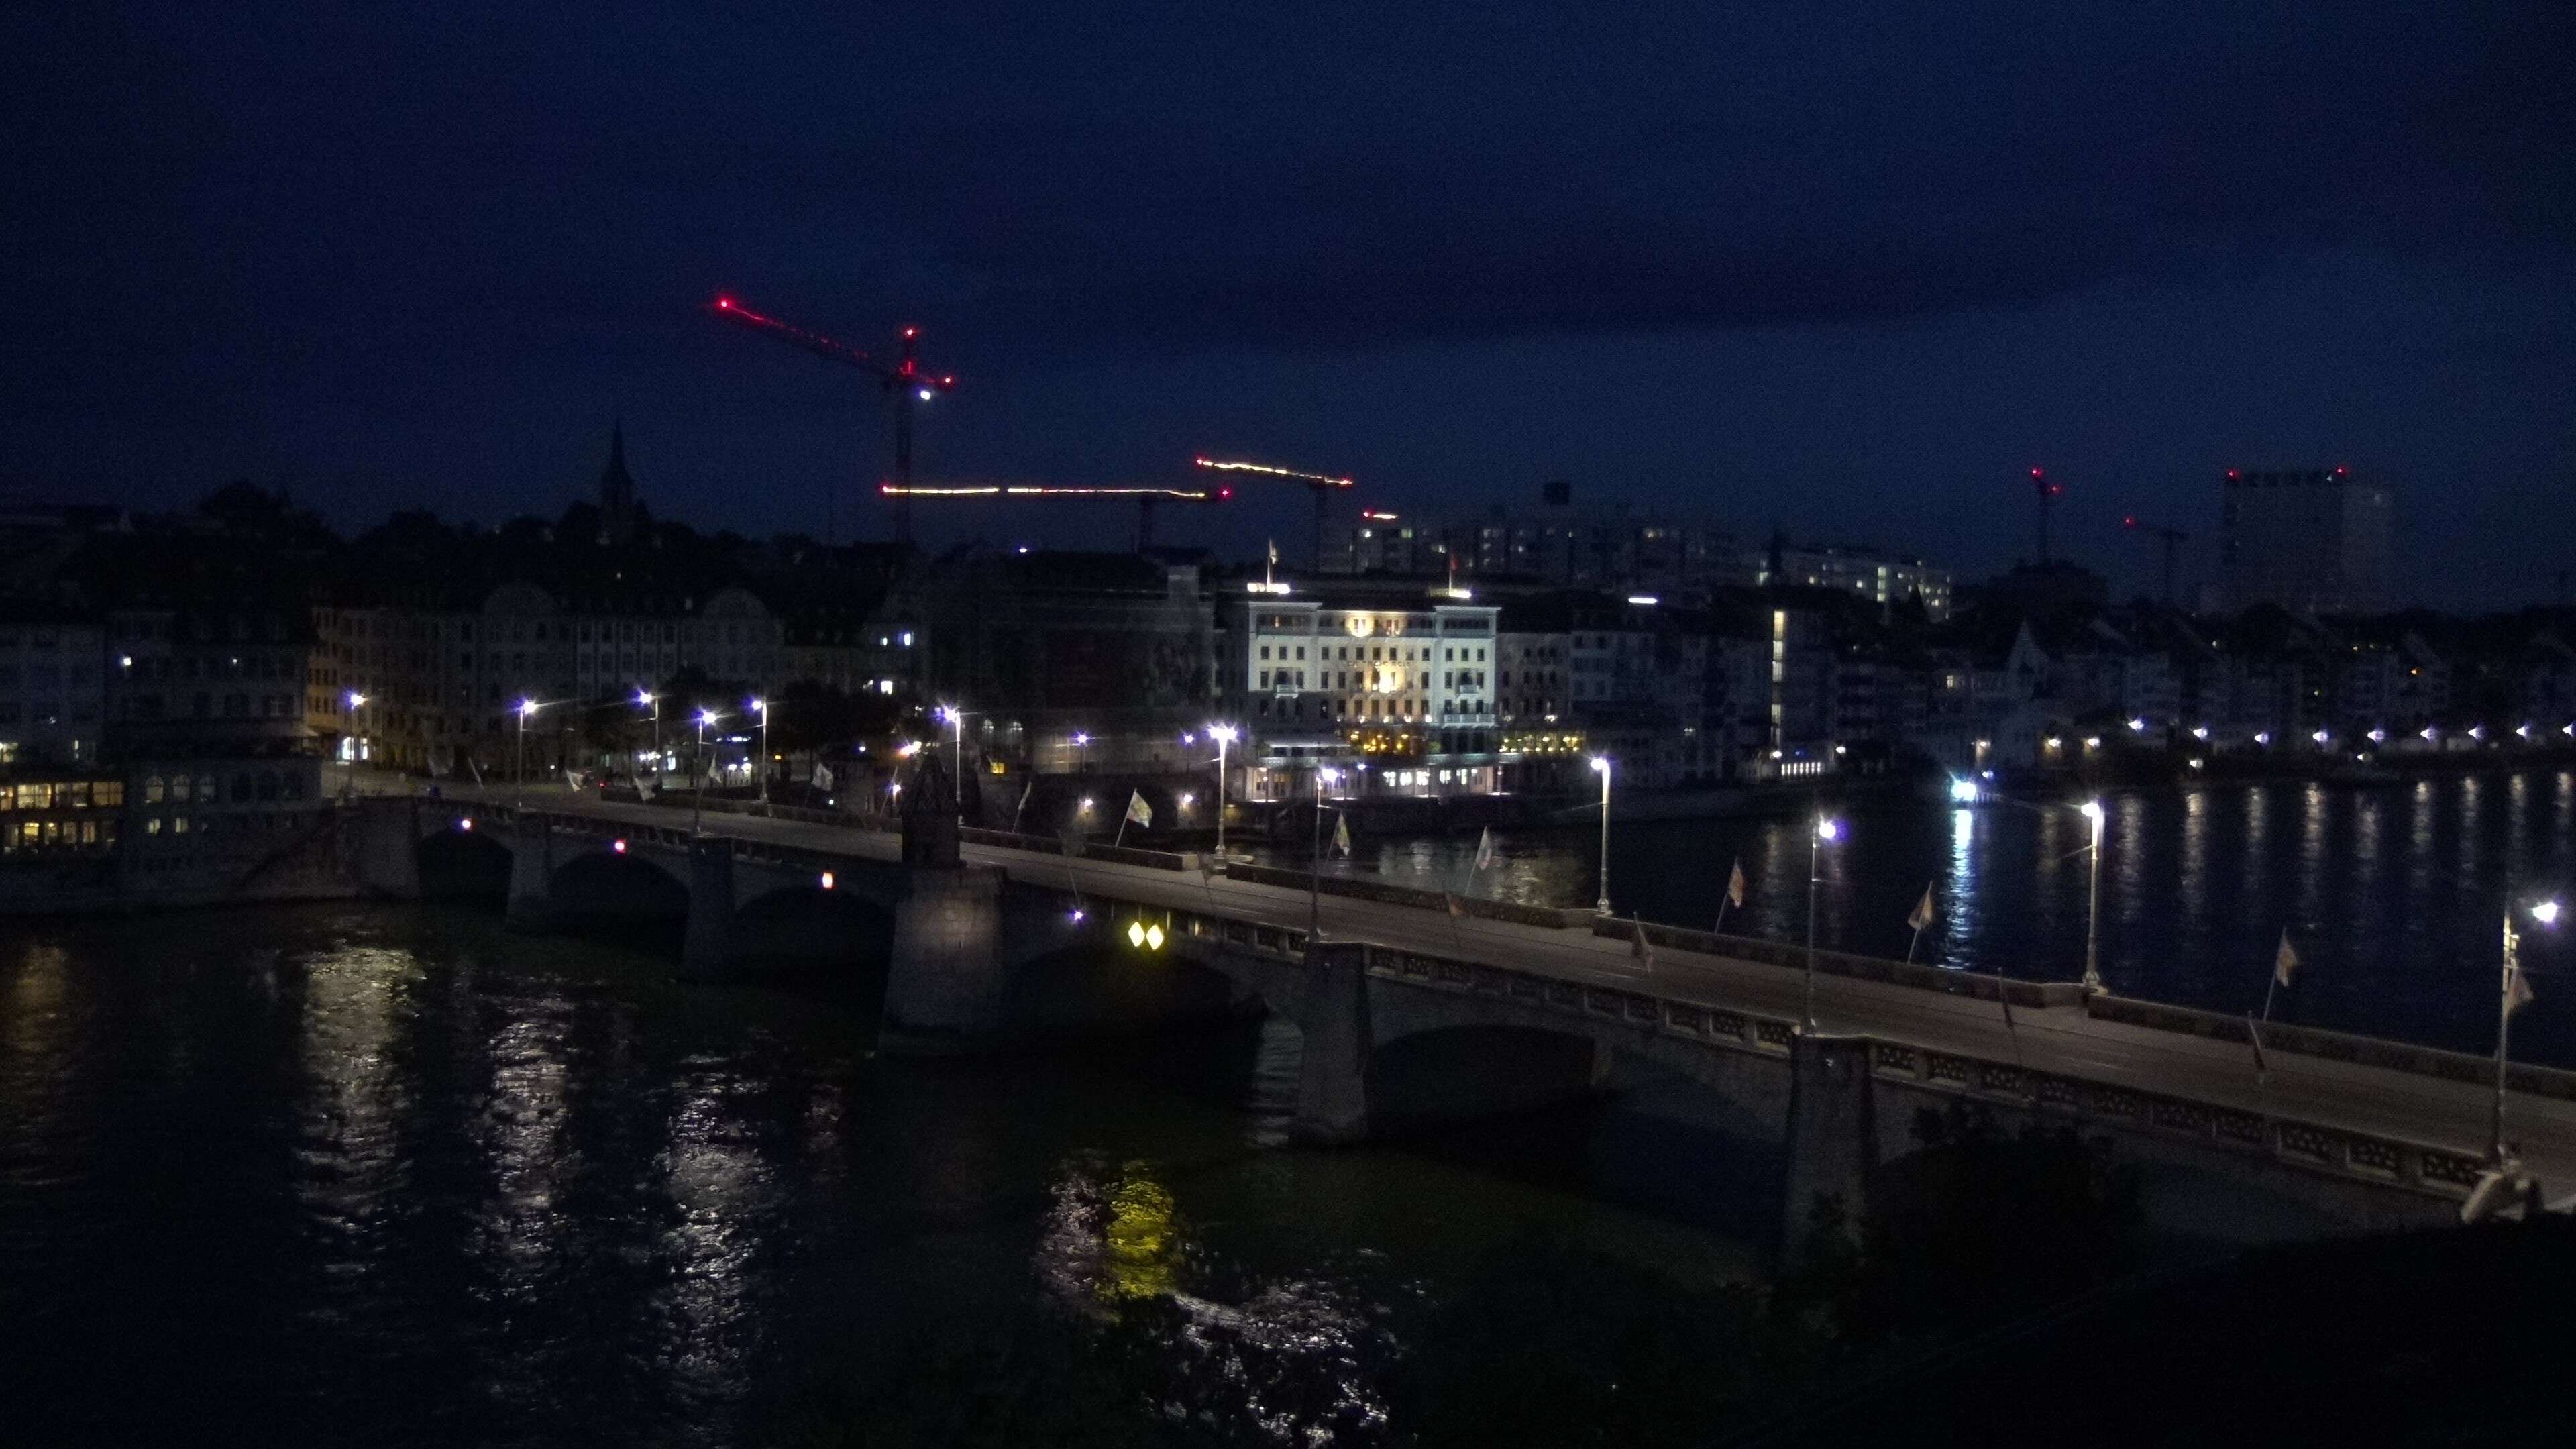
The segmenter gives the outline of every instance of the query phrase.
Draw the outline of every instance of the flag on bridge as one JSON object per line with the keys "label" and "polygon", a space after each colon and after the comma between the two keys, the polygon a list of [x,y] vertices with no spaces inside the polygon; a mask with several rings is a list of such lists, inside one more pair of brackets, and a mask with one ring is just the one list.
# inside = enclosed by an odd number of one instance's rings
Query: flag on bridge
{"label": "flag on bridge", "polygon": [[1490,827],[1482,829],[1472,868],[1474,872],[1480,873],[1488,869],[1493,865],[1495,856]]}
{"label": "flag on bridge", "polygon": [[1653,948],[1644,931],[1642,920],[1633,921],[1632,957],[1651,963],[1654,959]]}
{"label": "flag on bridge", "polygon": [[817,763],[812,774],[812,782],[816,788],[829,792],[834,788],[834,775],[829,765]]}
{"label": "flag on bridge", "polygon": [[1149,828],[1153,821],[1153,812],[1149,803],[1143,800],[1140,790],[1131,789],[1131,799],[1126,808],[1125,821]]}
{"label": "flag on bridge", "polygon": [[2284,926],[2280,939],[2275,959],[2274,983],[2282,989],[2293,986],[2293,976],[2301,963]]}
{"label": "flag on bridge", "polygon": [[1348,817],[1346,812],[1337,812],[1336,822],[1332,844],[1341,856],[1348,860],[1352,854],[1352,843],[1347,823]]}
{"label": "flag on bridge", "polygon": [[2505,1001],[2504,1012],[2508,1016],[2535,998],[2527,981],[2527,975],[2518,965],[2508,971],[2505,989]]}
{"label": "flag on bridge", "polygon": [[1913,931],[1920,933],[1931,924],[1935,916],[1934,892],[1931,884],[1927,884],[1925,891],[1905,922]]}
{"label": "flag on bridge", "polygon": [[1453,919],[1463,918],[1465,912],[1462,901],[1456,893],[1443,891],[1444,906]]}
{"label": "flag on bridge", "polygon": [[1742,909],[1746,896],[1746,879],[1742,870],[1740,856],[1733,864],[1726,890],[1727,901],[1735,908]]}
{"label": "flag on bridge", "polygon": [[2258,1085],[2267,1078],[2267,1068],[2260,1039],[2260,1024],[2249,1014],[2248,1018],[2249,1040],[2252,1045],[2254,1060],[2258,1076]]}

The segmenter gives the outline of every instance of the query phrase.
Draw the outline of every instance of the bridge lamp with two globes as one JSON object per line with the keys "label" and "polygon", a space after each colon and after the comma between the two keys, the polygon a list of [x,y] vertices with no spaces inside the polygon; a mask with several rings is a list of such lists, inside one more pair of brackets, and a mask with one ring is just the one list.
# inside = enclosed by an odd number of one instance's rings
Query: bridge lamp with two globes
{"label": "bridge lamp with two globes", "polygon": [[2103,991],[2104,987],[2098,969],[2098,937],[2101,849],[2107,813],[2100,800],[2087,800],[2079,809],[2088,821],[2090,830],[2089,845],[2088,910],[2083,989],[2090,993]]}
{"label": "bridge lamp with two globes", "polygon": [[542,706],[531,698],[523,698],[515,708],[516,721],[514,779],[514,803],[523,803],[524,787],[525,735],[528,722]]}
{"label": "bridge lamp with two globes", "polygon": [[1818,815],[1810,833],[1810,877],[1807,907],[1804,985],[1803,1031],[1812,1037],[1818,1030],[1814,1007],[1815,931],[1818,894],[1821,882],[1821,848],[1839,842],[1845,831],[1840,821],[1828,815]]}
{"label": "bridge lamp with two globes", "polygon": [[1609,756],[1593,756],[1589,762],[1590,768],[1600,776],[1601,786],[1599,858],[1596,913],[1603,916],[1610,915],[1612,908],[1608,887],[1610,806],[1613,763]]}
{"label": "bridge lamp with two globes", "polygon": [[1210,723],[1206,728],[1209,736],[1216,741],[1218,747],[1217,768],[1217,792],[1215,805],[1217,826],[1216,855],[1219,862],[1225,860],[1225,844],[1227,765],[1228,748],[1240,735],[1234,724]]}
{"label": "bridge lamp with two globes", "polygon": [[2507,895],[2502,920],[2502,956],[2494,1092],[2491,1116],[2491,1160],[2501,1169],[2508,1153],[2504,1135],[2504,1115],[2509,1053],[2509,1027],[2512,1011],[2529,997],[2528,987],[2520,981],[2519,945],[2520,937],[2515,918],[2517,908],[2527,912],[2533,921],[2545,928],[2554,927],[2562,913],[2562,903],[2553,897],[2534,900]]}

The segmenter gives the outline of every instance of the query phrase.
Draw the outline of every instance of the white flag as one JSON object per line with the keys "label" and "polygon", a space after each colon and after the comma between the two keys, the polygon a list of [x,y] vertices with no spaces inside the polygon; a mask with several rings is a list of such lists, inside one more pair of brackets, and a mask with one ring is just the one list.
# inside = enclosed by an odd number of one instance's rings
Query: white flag
{"label": "white flag", "polygon": [[1352,844],[1347,822],[1347,813],[1337,813],[1336,825],[1333,837],[1333,847],[1346,859],[1350,858],[1352,851]]}
{"label": "white flag", "polygon": [[1490,868],[1494,862],[1494,849],[1490,827],[1485,827],[1482,832],[1472,867],[1473,871],[1480,873]]}
{"label": "white flag", "polygon": [[828,765],[818,763],[813,770],[813,783],[815,787],[828,792],[833,789],[834,774]]}
{"label": "white flag", "polygon": [[1280,555],[1274,540],[1268,540],[1267,545],[1267,555],[1268,563],[1275,567],[1280,560]]}
{"label": "white flag", "polygon": [[1150,829],[1153,819],[1153,812],[1149,803],[1143,800],[1140,790],[1131,789],[1131,799],[1126,809],[1124,820]]}
{"label": "white flag", "polygon": [[2287,988],[2292,986],[2294,974],[2300,964],[2299,958],[2284,927],[2276,954],[2274,981],[2278,987]]}
{"label": "white flag", "polygon": [[1653,948],[1644,931],[1642,920],[1633,922],[1632,956],[1650,963],[1654,960]]}
{"label": "white flag", "polygon": [[1732,867],[1726,893],[1730,904],[1739,910],[1743,907],[1746,896],[1746,881],[1739,856]]}
{"label": "white flag", "polygon": [[1925,929],[1933,922],[1935,912],[1933,888],[1928,883],[1925,892],[1907,919],[1907,925],[1917,933]]}
{"label": "white flag", "polygon": [[2509,972],[2505,993],[2506,999],[2505,1012],[2508,1016],[2525,1004],[2534,999],[2534,994],[2528,984],[2526,973],[2517,966]]}

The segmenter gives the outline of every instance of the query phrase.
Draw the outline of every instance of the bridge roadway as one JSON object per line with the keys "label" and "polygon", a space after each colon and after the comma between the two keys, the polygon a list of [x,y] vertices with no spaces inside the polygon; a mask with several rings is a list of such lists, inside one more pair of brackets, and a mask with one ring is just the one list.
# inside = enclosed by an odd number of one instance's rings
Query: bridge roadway
{"label": "bridge roadway", "polygon": [[[2011,1034],[1993,1001],[1818,972],[1814,989],[1820,1031],[1856,1034],[2167,1097],[2485,1156],[2493,1091],[2472,1084],[2278,1050],[2268,1052],[2269,1086],[2260,1089],[2245,1045],[2095,1018],[2079,1006],[2015,1007]],[[1653,995],[1667,1000],[1795,1020],[1802,1010],[1803,972],[1781,966],[1657,946],[1651,961],[1636,959],[1626,940],[1326,894],[1320,900],[1325,940],[1358,941]],[[1131,864],[968,844],[964,856],[1034,884],[1304,932],[1310,920],[1308,892]],[[2555,1200],[2576,1184],[2576,1102],[2516,1092],[2508,1101],[2507,1135]],[[897,838],[871,830],[712,811],[703,818],[707,835],[878,860],[897,858]],[[528,808],[668,828],[680,817],[672,807],[610,803],[551,788],[529,794]],[[450,798],[509,803],[509,792],[451,789]]]}

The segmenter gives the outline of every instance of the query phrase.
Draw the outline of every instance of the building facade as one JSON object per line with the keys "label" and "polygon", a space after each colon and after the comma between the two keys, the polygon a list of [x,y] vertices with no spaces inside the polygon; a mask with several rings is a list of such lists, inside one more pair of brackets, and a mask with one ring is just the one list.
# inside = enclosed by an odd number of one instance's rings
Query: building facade
{"label": "building facade", "polygon": [[2391,591],[2393,491],[2386,482],[2364,479],[2339,466],[2331,469],[2229,470],[2221,485],[2220,604],[2231,612],[2267,602],[2303,615],[2364,614],[2387,609]]}

